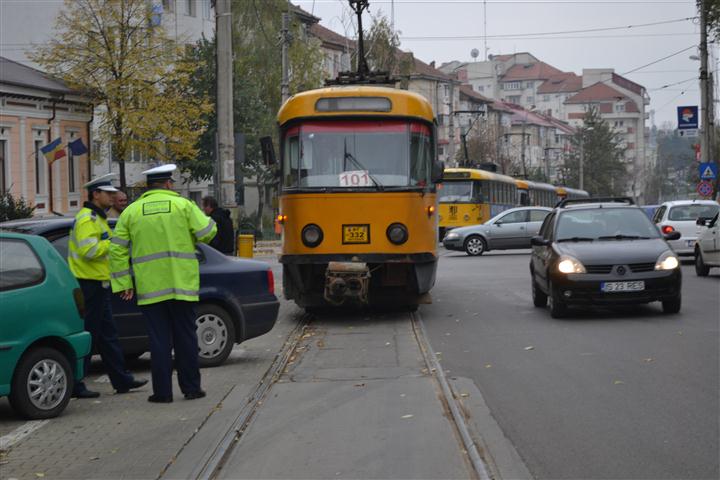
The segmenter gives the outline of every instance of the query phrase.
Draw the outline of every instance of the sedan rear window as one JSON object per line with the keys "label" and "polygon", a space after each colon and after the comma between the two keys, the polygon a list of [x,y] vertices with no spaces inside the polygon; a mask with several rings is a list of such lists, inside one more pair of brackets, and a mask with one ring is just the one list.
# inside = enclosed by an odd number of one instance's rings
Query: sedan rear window
{"label": "sedan rear window", "polygon": [[671,207],[668,214],[668,221],[696,221],[699,217],[712,218],[717,213],[720,207],[710,204],[693,204],[689,205],[686,205]]}
{"label": "sedan rear window", "polygon": [[570,211],[563,212],[558,220],[556,237],[558,241],[577,238],[590,240],[605,239],[659,238],[659,232],[642,210],[633,208],[598,208],[593,209]]}

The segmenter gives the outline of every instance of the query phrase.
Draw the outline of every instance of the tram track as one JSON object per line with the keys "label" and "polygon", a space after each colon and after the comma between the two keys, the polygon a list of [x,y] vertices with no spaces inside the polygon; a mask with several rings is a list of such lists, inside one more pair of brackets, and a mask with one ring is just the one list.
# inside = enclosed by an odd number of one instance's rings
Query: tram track
{"label": "tram track", "polygon": [[[185,477],[200,480],[209,480],[221,477],[223,469],[236,447],[241,442],[269,395],[272,388],[306,347],[302,346],[303,340],[312,334],[312,327],[322,326],[322,319],[318,322],[315,316],[305,314],[300,317],[271,365],[253,390],[246,404],[240,410],[209,452],[197,461],[193,470]],[[420,313],[414,312],[403,316],[410,321],[413,336],[422,356],[427,371],[426,375],[434,380],[440,401],[447,417],[456,433],[456,439],[466,461],[466,468],[472,468],[471,478],[482,480],[491,480],[488,467],[480,454],[477,446],[470,433],[461,404],[454,394],[446,378],[442,367],[431,346]]]}

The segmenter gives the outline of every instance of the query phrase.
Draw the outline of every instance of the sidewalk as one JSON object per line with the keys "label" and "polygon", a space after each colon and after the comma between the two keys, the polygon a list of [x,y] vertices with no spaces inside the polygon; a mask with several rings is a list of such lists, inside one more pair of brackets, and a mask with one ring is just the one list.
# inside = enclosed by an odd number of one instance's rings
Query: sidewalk
{"label": "sidewalk", "polygon": [[[156,478],[175,458],[184,445],[190,441],[211,416],[223,409],[223,402],[228,396],[239,397],[248,396],[269,367],[293,326],[299,310],[292,304],[282,302],[278,324],[269,334],[236,346],[225,364],[219,367],[202,370],[202,384],[208,394],[207,398],[191,401],[184,400],[174,380],[174,404],[153,404],[146,402],[151,390],[148,385],[138,391],[122,395],[115,395],[105,375],[98,375],[99,359],[95,360],[89,379],[89,387],[102,393],[97,400],[72,400],[62,415],[45,423],[0,454],[0,476],[3,480],[16,479],[60,478],[75,479],[97,478],[101,479],[128,478],[135,479]],[[18,419],[10,409],[5,397],[0,402],[0,436],[6,439],[11,431],[21,431],[26,423]],[[150,378],[149,354],[128,366],[138,378]]]}

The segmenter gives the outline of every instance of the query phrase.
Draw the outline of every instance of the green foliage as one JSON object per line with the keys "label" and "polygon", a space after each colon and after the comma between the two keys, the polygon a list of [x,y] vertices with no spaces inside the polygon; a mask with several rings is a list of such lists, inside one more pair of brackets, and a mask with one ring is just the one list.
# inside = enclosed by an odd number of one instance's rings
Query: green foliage
{"label": "green foliage", "polygon": [[15,199],[9,190],[0,197],[0,222],[18,219],[28,218],[32,216],[36,207],[28,205],[22,197]]}
{"label": "green foliage", "polygon": [[374,71],[381,71],[388,72],[404,81],[406,88],[407,78],[412,71],[413,65],[413,61],[412,54],[403,52],[399,49],[400,43],[399,36],[399,32],[393,32],[388,18],[382,15],[372,16],[372,24],[369,30],[365,36],[366,54],[366,58],[369,68]]}
{"label": "green foliage", "polygon": [[628,185],[628,170],[623,162],[624,154],[624,149],[619,146],[621,139],[601,117],[597,109],[591,108],[586,113],[583,120],[583,125],[571,139],[574,148],[572,154],[566,157],[565,164],[561,171],[562,184],[576,188],[579,184],[580,149],[584,152],[583,168],[584,172],[584,188],[592,195],[621,195],[626,192]]}
{"label": "green foliage", "polygon": [[[707,23],[710,35],[712,37],[716,39],[720,37],[720,0],[704,0],[706,6],[707,16]],[[701,4],[700,0],[697,0],[698,13],[699,12]]]}
{"label": "green foliage", "polygon": [[174,42],[160,26],[152,26],[152,4],[145,0],[66,0],[64,8],[56,20],[55,31],[51,39],[32,54],[31,58],[49,72],[65,81],[69,86],[82,92],[95,106],[101,106],[99,137],[110,143],[113,160],[119,161],[121,187],[126,188],[125,163],[135,151],[142,157],[165,161],[181,161],[194,158],[197,153],[196,141],[205,128],[203,115],[211,108],[206,97],[198,96],[189,86],[196,65],[183,60],[182,47]]}

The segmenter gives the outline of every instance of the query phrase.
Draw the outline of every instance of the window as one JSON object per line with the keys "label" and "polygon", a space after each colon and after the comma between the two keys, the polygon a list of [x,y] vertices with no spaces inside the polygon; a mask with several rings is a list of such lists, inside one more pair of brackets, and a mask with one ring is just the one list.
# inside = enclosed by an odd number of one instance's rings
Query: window
{"label": "window", "polygon": [[533,104],[535,100],[534,101],[534,96],[528,96],[527,99],[527,103],[531,105]]}
{"label": "window", "polygon": [[76,185],[76,159],[71,151],[68,147],[68,155],[67,159],[68,165],[68,192],[73,193],[77,192]]}
{"label": "window", "polygon": [[162,3],[163,8],[163,12],[167,12],[169,13],[174,11],[175,9],[175,0],[163,0]]}
{"label": "window", "polygon": [[211,0],[200,0],[202,3],[203,18],[206,19],[212,19],[212,15]]}
{"label": "window", "polygon": [[519,95],[515,96],[511,96],[507,97],[507,101],[510,103],[512,103],[518,105],[521,103],[521,96]]}
{"label": "window", "polygon": [[615,112],[625,112],[625,104],[623,103],[617,103],[619,104],[615,104]]}
{"label": "window", "polygon": [[673,221],[690,221],[695,222],[699,217],[712,218],[718,213],[718,206],[710,204],[691,204],[693,205],[677,206],[670,208],[668,215],[668,220]]}
{"label": "window", "polygon": [[8,239],[4,238],[0,240],[0,291],[10,290],[30,286],[40,283],[44,278],[44,272],[43,267],[35,253],[26,241],[17,239]]}
{"label": "window", "polygon": [[184,13],[185,15],[195,17],[196,15],[196,0],[183,0],[184,6]]}
{"label": "window", "polygon": [[7,156],[7,140],[0,140],[0,195],[4,195],[9,187],[7,184],[6,173],[7,164],[6,160]]}
{"label": "window", "polygon": [[533,88],[534,86],[534,82],[532,81],[527,81],[525,85],[527,89],[528,88]]}
{"label": "window", "polygon": [[527,210],[519,210],[505,215],[496,221],[495,223],[498,224],[523,223],[527,221]]}
{"label": "window", "polygon": [[516,81],[512,82],[507,82],[503,83],[503,89],[506,90],[518,90],[522,88],[522,82]]}
{"label": "window", "polygon": [[543,95],[543,101],[545,102],[549,102],[550,100],[550,95]]}
{"label": "window", "polygon": [[478,86],[477,85],[476,90],[479,92],[484,92],[484,86]]}
{"label": "window", "polygon": [[659,223],[663,218],[664,214],[668,207],[664,206],[660,206],[662,207],[658,208],[653,218],[653,222],[655,223]]}
{"label": "window", "polygon": [[541,236],[546,240],[550,240],[552,237],[552,230],[553,230],[552,226],[555,215],[556,214],[552,213],[546,217],[540,229],[539,234]]}
{"label": "window", "polygon": [[61,235],[55,238],[50,240],[50,242],[52,245],[65,260],[68,256],[69,245],[68,247],[69,241],[69,235],[65,234],[66,235]]}
{"label": "window", "polygon": [[41,140],[35,140],[35,174],[36,194],[41,195],[45,195],[47,192],[46,176],[47,172],[47,163],[46,159],[40,150],[43,146],[45,142]]}
{"label": "window", "polygon": [[531,210],[530,212],[530,216],[529,221],[532,222],[540,222],[544,221],[545,217],[551,212],[540,210]]}
{"label": "window", "polygon": [[443,183],[443,188],[440,190],[439,203],[450,203],[473,202],[473,182],[469,180],[467,181],[447,181]]}
{"label": "window", "polygon": [[613,239],[618,235],[648,238],[659,238],[659,231],[650,221],[643,210],[639,209],[617,208],[601,208],[603,209],[573,210],[565,211],[560,215],[557,226],[557,240],[570,239],[577,237],[604,240]]}

